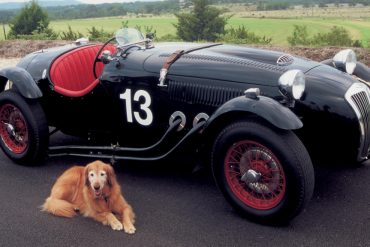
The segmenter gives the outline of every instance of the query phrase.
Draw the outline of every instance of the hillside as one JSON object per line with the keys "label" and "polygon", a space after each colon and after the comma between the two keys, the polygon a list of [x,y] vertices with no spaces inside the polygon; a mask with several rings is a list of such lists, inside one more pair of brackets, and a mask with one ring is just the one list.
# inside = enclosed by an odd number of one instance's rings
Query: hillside
{"label": "hillside", "polygon": [[[50,0],[48,1],[38,1],[39,5],[43,7],[47,7],[64,6],[68,6],[80,4],[82,3],[76,0],[67,0],[69,1],[61,0]],[[23,2],[7,2],[3,3],[0,3],[0,10],[7,10],[20,9],[24,7],[25,3]]]}

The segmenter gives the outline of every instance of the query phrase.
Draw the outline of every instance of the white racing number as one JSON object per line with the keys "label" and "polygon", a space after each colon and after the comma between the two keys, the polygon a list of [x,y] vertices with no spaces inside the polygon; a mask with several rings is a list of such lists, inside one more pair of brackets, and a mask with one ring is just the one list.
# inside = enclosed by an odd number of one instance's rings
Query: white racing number
{"label": "white racing number", "polygon": [[[133,118],[135,118],[136,122],[144,126],[149,126],[153,121],[153,114],[149,107],[150,107],[151,103],[151,97],[149,93],[147,91],[143,90],[139,90],[135,92],[133,98],[132,97],[132,90],[130,89],[126,89],[125,93],[120,94],[120,98],[124,100],[125,101],[126,109],[126,114],[127,120],[129,123],[133,123]],[[143,118],[139,111],[133,111],[132,106],[133,102],[138,102],[140,105],[140,110],[144,112],[145,114],[145,118]],[[139,103],[141,98],[143,98],[143,103]]]}

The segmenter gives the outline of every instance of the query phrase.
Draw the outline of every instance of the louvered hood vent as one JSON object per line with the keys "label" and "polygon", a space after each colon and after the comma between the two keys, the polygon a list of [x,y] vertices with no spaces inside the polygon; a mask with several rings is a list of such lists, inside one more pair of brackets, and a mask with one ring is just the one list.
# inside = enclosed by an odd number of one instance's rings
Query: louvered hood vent
{"label": "louvered hood vent", "polygon": [[294,59],[291,55],[285,54],[283,55],[278,58],[276,64],[277,62],[277,65],[281,66],[285,66],[289,65],[293,63]]}

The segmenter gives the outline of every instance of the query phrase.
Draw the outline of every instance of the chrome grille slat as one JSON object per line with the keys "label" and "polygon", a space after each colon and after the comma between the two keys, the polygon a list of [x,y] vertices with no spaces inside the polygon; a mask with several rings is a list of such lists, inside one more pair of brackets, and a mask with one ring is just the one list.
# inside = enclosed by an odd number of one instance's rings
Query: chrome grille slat
{"label": "chrome grille slat", "polygon": [[193,82],[186,82],[173,80],[169,80],[169,85],[170,99],[186,103],[207,105],[210,106],[219,106],[231,99],[240,96],[244,94],[245,89],[241,89],[221,86],[216,86],[205,84],[201,84],[195,81]]}
{"label": "chrome grille slat", "polygon": [[358,160],[362,160],[366,159],[369,155],[370,141],[370,91],[368,87],[362,83],[355,83],[347,90],[345,97],[347,101],[351,106],[354,110],[357,116],[360,125],[361,137],[359,149]]}
{"label": "chrome grille slat", "polygon": [[363,119],[364,129],[366,134],[365,136],[363,148],[362,147],[361,153],[364,155],[368,153],[369,144],[370,140],[369,135],[369,113],[370,115],[369,108],[369,101],[367,96],[365,92],[360,92],[355,95],[351,96],[354,102],[357,106],[360,112]]}

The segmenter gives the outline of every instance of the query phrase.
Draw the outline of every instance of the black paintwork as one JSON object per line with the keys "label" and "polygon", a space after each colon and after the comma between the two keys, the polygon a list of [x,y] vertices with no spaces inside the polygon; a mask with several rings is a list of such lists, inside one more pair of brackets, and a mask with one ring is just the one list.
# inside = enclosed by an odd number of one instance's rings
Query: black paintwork
{"label": "black paintwork", "polygon": [[20,67],[16,67],[12,68],[5,68],[0,70],[0,80],[1,88],[3,91],[8,80],[12,81],[14,83],[14,87],[21,93],[23,97],[33,99],[42,97],[42,93],[41,91],[37,86],[34,80],[30,74],[24,69]]}
{"label": "black paintwork", "polygon": [[270,98],[263,96],[257,97],[256,99],[252,99],[245,96],[240,96],[230,100],[225,103],[216,110],[208,121],[206,127],[212,125],[214,121],[218,118],[231,112],[239,112],[241,113],[246,112],[254,114],[259,116],[266,120],[277,127],[277,128],[289,130],[295,130],[301,128],[303,125],[300,119],[291,111],[287,108],[283,107],[276,101]]}
{"label": "black paintwork", "polygon": [[[176,111],[182,111],[187,119],[185,130],[191,129],[194,117],[201,112],[208,114],[211,120],[205,126],[233,121],[230,117],[244,117],[251,114],[257,115],[279,128],[295,130],[310,151],[327,149],[336,152],[341,151],[357,155],[359,143],[359,124],[354,111],[344,99],[345,93],[352,84],[358,81],[349,75],[327,65],[302,58],[290,56],[290,63],[278,66],[276,62],[284,53],[239,46],[224,45],[198,50],[182,56],[171,66],[164,87],[158,87],[159,71],[167,58],[176,50],[194,48],[200,44],[178,43],[163,43],[151,49],[130,49],[128,55],[113,61],[106,65],[97,87],[87,95],[79,98],[71,98],[59,95],[54,91],[48,75],[43,77],[44,70],[48,71],[53,61],[62,54],[77,47],[72,45],[36,52],[25,57],[18,65],[29,73],[43,93],[41,101],[48,117],[49,124],[58,128],[67,133],[83,136],[99,143],[117,143],[121,146],[145,147],[154,144],[166,132],[171,114]],[[125,103],[120,97],[128,88],[134,93],[141,89],[149,92],[152,101],[150,107],[153,114],[153,122],[148,126],[127,122]],[[291,110],[277,102],[284,102],[278,88],[278,79],[285,72],[292,69],[300,69],[306,74],[306,90],[301,100],[296,101]],[[263,96],[258,101],[243,97],[245,89],[259,87]],[[36,92],[32,83],[14,82],[25,91]],[[139,108],[142,98],[132,105],[132,110],[138,112],[142,118],[148,117]],[[186,132],[179,132],[177,138],[173,138],[172,143],[176,143]],[[170,148],[175,144],[168,144]],[[217,122],[220,117],[223,121]]]}

